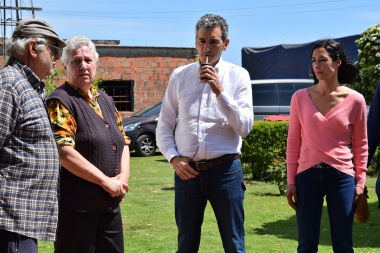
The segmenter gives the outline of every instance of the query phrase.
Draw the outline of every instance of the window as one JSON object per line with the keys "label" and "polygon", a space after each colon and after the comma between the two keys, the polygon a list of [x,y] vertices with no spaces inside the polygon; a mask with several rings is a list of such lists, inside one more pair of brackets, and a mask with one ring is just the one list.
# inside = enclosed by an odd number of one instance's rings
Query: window
{"label": "window", "polygon": [[279,105],[282,106],[289,106],[290,104],[292,95],[298,90],[301,89],[309,87],[313,85],[312,83],[278,83],[278,87],[279,101],[280,101]]}
{"label": "window", "polygon": [[107,94],[112,97],[116,107],[118,111],[132,111],[134,110],[133,105],[133,90],[134,82],[132,81],[108,81],[104,80],[101,85],[101,88],[104,89]]}
{"label": "window", "polygon": [[278,104],[278,100],[277,93],[276,84],[254,84],[256,85],[252,85],[252,92],[253,106],[277,106]]}

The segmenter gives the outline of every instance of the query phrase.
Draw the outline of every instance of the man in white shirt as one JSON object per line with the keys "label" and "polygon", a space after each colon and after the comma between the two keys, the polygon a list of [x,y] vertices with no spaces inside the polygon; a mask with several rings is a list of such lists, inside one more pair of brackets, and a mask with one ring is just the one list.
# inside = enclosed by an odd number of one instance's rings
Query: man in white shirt
{"label": "man in white shirt", "polygon": [[180,67],[173,72],[169,82],[163,102],[157,129],[157,143],[160,149],[175,170],[175,216],[178,229],[178,252],[198,252],[200,242],[201,230],[205,208],[208,200],[213,208],[217,221],[225,252],[245,252],[244,235],[244,215],[243,204],[245,185],[239,157],[242,138],[250,133],[253,123],[252,97],[250,79],[248,72],[242,68],[222,60],[221,55],[227,48],[229,43],[228,32],[228,25],[224,18],[211,14],[206,14],[196,23],[196,48],[199,55],[199,62]]}

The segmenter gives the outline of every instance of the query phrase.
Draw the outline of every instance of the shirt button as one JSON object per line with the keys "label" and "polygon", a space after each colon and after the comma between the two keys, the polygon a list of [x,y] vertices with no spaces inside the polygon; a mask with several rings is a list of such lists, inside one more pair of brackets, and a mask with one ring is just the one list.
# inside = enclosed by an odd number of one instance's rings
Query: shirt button
{"label": "shirt button", "polygon": [[108,211],[112,211],[112,207],[110,207],[109,206]]}
{"label": "shirt button", "polygon": [[118,173],[118,169],[115,169],[114,172],[117,176]]}
{"label": "shirt button", "polygon": [[108,128],[109,128],[109,124],[105,124],[105,127]]}
{"label": "shirt button", "polygon": [[115,151],[117,149],[116,146],[112,146],[112,150]]}

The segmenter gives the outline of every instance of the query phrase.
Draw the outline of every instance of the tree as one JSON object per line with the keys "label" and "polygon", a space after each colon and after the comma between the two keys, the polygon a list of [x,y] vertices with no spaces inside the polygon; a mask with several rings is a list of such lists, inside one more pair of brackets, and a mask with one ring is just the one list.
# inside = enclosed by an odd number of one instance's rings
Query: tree
{"label": "tree", "polygon": [[[358,74],[352,86],[352,88],[361,93],[364,97],[368,105],[372,102],[373,96],[376,90],[377,85],[380,80],[380,24],[374,25],[376,26],[371,26],[361,34],[361,38],[355,41],[358,46],[358,53],[359,61],[355,63],[358,70]],[[378,147],[373,158],[369,167],[368,168],[367,175],[372,176],[378,173],[378,169],[380,166],[380,151],[379,147]]]}
{"label": "tree", "polygon": [[[64,80],[65,80],[65,71],[63,67],[59,67],[61,68],[55,68],[54,70],[54,74],[46,77],[43,81],[44,81],[45,85],[45,97],[48,97],[53,90],[58,86],[59,81]],[[103,73],[100,78],[96,78],[93,80],[93,84],[95,87],[96,88],[105,91],[100,87],[105,78]]]}
{"label": "tree", "polygon": [[49,76],[45,77],[43,81],[44,81],[45,85],[45,97],[48,97],[53,90],[58,86],[58,83],[59,81],[64,79],[64,76],[65,72],[63,67],[59,67],[61,68],[55,68],[54,70],[54,74]]}
{"label": "tree", "polygon": [[371,26],[361,34],[361,38],[355,41],[358,46],[358,53],[359,61],[355,63],[358,70],[358,74],[355,81],[352,85],[352,88],[362,94],[366,100],[367,104],[370,104],[378,83],[380,79],[380,24],[374,25],[376,26]]}

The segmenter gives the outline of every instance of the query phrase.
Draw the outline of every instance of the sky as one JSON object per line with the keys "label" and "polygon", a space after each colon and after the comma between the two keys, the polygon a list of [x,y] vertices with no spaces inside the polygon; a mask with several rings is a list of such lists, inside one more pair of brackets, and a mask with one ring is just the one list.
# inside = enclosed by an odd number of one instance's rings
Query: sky
{"label": "sky", "polygon": [[[84,35],[92,39],[101,40],[120,40],[120,45],[129,46],[178,47],[195,47],[195,24],[201,16],[208,13],[217,14],[224,17],[229,25],[229,35],[230,43],[226,51],[222,55],[224,60],[241,66],[241,52],[243,47],[264,47],[282,44],[301,44],[328,38],[338,38],[362,33],[372,25],[380,24],[380,0],[374,0],[239,0],[210,0],[206,1],[192,0],[188,1],[176,0],[142,0],[138,1],[120,0],[18,0],[21,7],[30,7],[32,1],[34,7],[42,8],[42,11],[35,11],[35,17],[45,20],[52,25],[61,38],[67,39],[75,35]],[[33,17],[31,11],[21,11],[21,18]],[[6,18],[15,18],[15,13],[8,10],[5,14]],[[15,0],[5,0],[7,5],[15,6]],[[8,27],[6,36],[10,36],[13,28]],[[5,16],[1,11],[1,20]]]}

